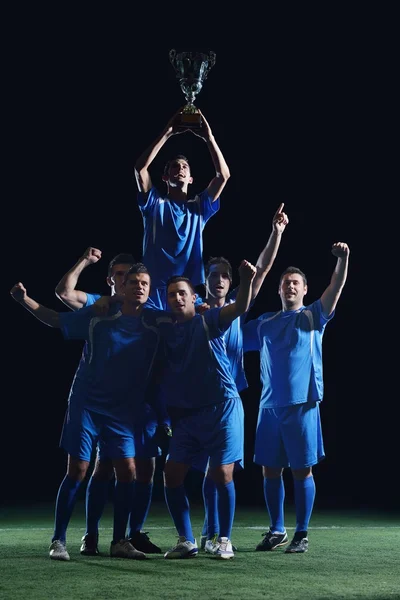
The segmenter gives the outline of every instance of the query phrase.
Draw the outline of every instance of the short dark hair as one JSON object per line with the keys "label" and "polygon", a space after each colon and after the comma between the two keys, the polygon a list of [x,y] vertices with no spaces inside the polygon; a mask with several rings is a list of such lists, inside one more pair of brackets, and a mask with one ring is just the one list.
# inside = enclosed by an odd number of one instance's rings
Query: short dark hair
{"label": "short dark hair", "polygon": [[180,154],[178,155],[177,155],[166,163],[164,167],[164,173],[163,171],[164,176],[168,176],[169,169],[172,163],[178,160],[184,160],[189,166],[189,170],[190,168],[190,164],[186,156]]}
{"label": "short dark hair", "polygon": [[136,259],[134,258],[132,254],[126,253],[119,253],[109,262],[108,269],[108,276],[110,277],[112,273],[112,268],[113,268],[115,264],[126,264],[133,265],[136,263]]}
{"label": "short dark hair", "polygon": [[303,271],[302,272],[299,268],[292,266],[288,266],[285,270],[280,276],[279,285],[281,285],[282,280],[286,274],[299,274],[302,278],[305,286],[306,284],[307,286],[307,280],[306,276]]}
{"label": "short dark hair", "polygon": [[149,275],[149,278],[151,282],[151,277],[149,272],[147,268],[144,264],[139,262],[132,265],[129,270],[125,273],[124,280],[124,284],[125,284],[131,274],[135,274],[144,273]]}
{"label": "short dark hair", "polygon": [[171,277],[167,280],[167,291],[171,284],[181,282],[179,281],[185,282],[187,283],[192,293],[192,294],[196,294],[196,292],[192,283],[189,278],[180,275],[176,275]]}
{"label": "short dark hair", "polygon": [[219,256],[215,257],[211,257],[208,261],[205,266],[205,273],[207,278],[209,274],[211,266],[218,264],[222,264],[226,266],[226,268],[230,282],[232,283],[232,268],[231,264],[227,259],[222,256]]}

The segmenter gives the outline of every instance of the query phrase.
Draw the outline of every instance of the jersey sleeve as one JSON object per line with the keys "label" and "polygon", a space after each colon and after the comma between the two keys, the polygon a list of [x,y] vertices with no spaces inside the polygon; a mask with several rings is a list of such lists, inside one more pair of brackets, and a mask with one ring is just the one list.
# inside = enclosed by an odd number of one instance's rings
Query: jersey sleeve
{"label": "jersey sleeve", "polygon": [[317,300],[307,307],[312,312],[314,316],[314,320],[319,324],[318,330],[323,330],[328,322],[333,318],[335,314],[335,310],[333,310],[331,314],[327,317],[324,315],[323,310],[322,303],[320,299]]}
{"label": "jersey sleeve", "polygon": [[205,223],[219,210],[220,206],[220,200],[218,197],[214,202],[208,193],[206,189],[199,195],[200,205],[200,211],[203,217],[204,223]]}
{"label": "jersey sleeve", "polygon": [[260,350],[261,345],[260,342],[259,330],[260,322],[258,319],[254,319],[242,326],[243,338],[243,348],[244,352],[249,351],[256,350]]}
{"label": "jersey sleeve", "polygon": [[83,306],[86,307],[93,305],[101,296],[100,294],[96,294],[86,293],[87,298],[86,302],[87,303]]}
{"label": "jersey sleeve", "polygon": [[88,339],[90,323],[94,316],[92,308],[89,306],[74,312],[65,312],[59,313],[61,331],[65,339],[80,339],[84,340]]}
{"label": "jersey sleeve", "polygon": [[158,190],[153,186],[147,193],[139,191],[137,197],[138,204],[140,209],[143,214],[151,212],[160,197]]}

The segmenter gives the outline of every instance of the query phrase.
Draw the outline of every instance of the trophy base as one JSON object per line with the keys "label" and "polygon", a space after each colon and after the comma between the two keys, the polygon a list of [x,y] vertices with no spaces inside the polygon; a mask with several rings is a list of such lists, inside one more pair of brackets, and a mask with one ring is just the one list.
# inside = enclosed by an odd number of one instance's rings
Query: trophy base
{"label": "trophy base", "polygon": [[200,113],[181,113],[177,120],[177,125],[179,129],[200,129],[202,126],[202,118]]}

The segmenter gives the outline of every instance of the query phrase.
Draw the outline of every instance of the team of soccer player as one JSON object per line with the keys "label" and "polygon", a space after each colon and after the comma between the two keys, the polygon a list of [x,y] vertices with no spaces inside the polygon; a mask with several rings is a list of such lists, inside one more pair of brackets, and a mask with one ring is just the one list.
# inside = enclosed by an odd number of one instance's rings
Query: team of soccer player
{"label": "team of soccer player", "polygon": [[[183,132],[177,125],[178,112],[135,164],[135,175],[139,191],[138,202],[144,225],[142,261],[137,263],[131,254],[118,254],[109,264],[107,279],[112,294],[103,297],[76,289],[81,271],[101,258],[101,250],[90,247],[57,285],[56,294],[72,311],[58,313],[34,301],[20,281],[11,290],[12,297],[44,324],[61,329],[64,338],[85,340],[82,355],[70,391],[60,444],[68,454],[67,471],[58,491],[50,558],[57,560],[70,560],[66,542],[67,529],[80,487],[87,474],[94,452],[97,460],[86,491],[86,532],[82,540],[81,555],[98,555],[98,527],[108,495],[110,479],[115,475],[113,536],[110,547],[110,556],[143,560],[147,554],[162,553],[143,530],[151,501],[156,458],[167,439],[164,473],[165,500],[178,535],[177,543],[164,554],[166,559],[194,558],[201,548],[214,559],[232,559],[235,550],[231,540],[235,509],[234,471],[243,467],[244,437],[244,415],[240,392],[247,387],[243,358],[244,351],[259,351],[262,389],[256,434],[254,462],[262,466],[264,493],[271,526],[255,549],[267,552],[284,545],[288,554],[308,551],[308,527],[316,492],[312,469],[324,456],[319,404],[323,397],[322,340],[326,324],[332,319],[348,273],[349,246],[341,241],[331,246],[336,263],[329,285],[318,300],[304,307],[303,300],[308,291],[306,275],[297,267],[288,267],[279,279],[280,311],[263,313],[259,318],[248,321],[246,316],[275,260],[288,219],[282,203],[273,216],[271,234],[255,265],[243,259],[239,267],[239,286],[232,290],[232,268],[226,257],[214,257],[204,267],[202,232],[207,221],[219,210],[221,194],[231,173],[203,114],[201,129],[185,130],[206,141],[216,173],[205,190],[191,199],[188,189],[193,180],[188,160],[181,154],[166,163],[162,179],[166,185],[166,194],[154,187],[148,169],[169,137]],[[193,532],[184,478],[192,467],[202,471],[205,518],[199,546]],[[291,467],[294,482],[296,527],[290,544],[285,528],[283,468]],[[196,292],[203,283],[206,291],[202,298]]]}

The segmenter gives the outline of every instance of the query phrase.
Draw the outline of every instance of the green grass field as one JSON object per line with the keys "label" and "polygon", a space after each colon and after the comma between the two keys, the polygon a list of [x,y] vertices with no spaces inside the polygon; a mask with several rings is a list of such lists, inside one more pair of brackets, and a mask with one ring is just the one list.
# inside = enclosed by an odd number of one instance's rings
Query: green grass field
{"label": "green grass field", "polygon": [[[203,553],[190,560],[165,560],[162,555],[148,555],[146,562],[111,558],[108,554],[112,531],[112,516],[110,507],[102,519],[99,546],[101,557],[84,557],[79,554],[80,540],[84,532],[84,505],[78,503],[69,527],[67,545],[71,558],[69,562],[50,561],[48,554],[53,525],[53,505],[3,509],[0,514],[0,600],[103,600],[107,599],[168,600],[227,600],[280,599],[284,600],[373,599],[400,599],[400,514],[333,511],[315,511],[309,529],[310,547],[308,553],[299,555],[284,554],[284,548],[269,552],[255,552],[255,548],[267,526],[267,512],[261,508],[237,508],[232,539],[238,550],[233,560],[218,561]],[[165,505],[156,503],[152,506],[145,528],[152,540],[165,551],[176,542],[176,534]],[[192,521],[196,535],[200,534],[203,516],[202,507],[192,507]],[[288,509],[286,519],[289,538],[294,532],[294,514]]]}

